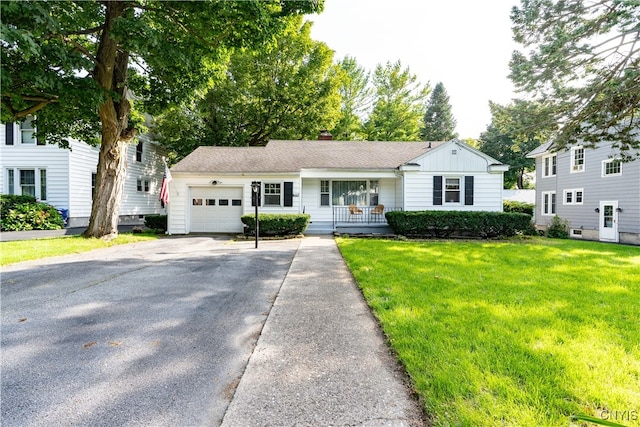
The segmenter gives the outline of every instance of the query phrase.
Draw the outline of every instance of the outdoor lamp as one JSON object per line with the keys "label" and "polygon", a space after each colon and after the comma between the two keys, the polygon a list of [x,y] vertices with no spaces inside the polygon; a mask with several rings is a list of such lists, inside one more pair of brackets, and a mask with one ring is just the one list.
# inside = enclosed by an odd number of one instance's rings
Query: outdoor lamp
{"label": "outdoor lamp", "polygon": [[258,248],[259,224],[258,213],[258,208],[260,196],[260,188],[261,184],[257,181],[253,181],[251,184],[252,192],[252,197],[253,203],[255,207],[255,248]]}

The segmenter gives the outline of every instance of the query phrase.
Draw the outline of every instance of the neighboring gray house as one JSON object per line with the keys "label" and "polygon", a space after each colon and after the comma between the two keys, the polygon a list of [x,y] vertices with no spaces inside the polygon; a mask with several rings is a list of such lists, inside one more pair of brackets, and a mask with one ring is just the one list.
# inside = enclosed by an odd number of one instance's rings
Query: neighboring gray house
{"label": "neighboring gray house", "polygon": [[312,222],[307,233],[330,233],[335,230],[352,232],[368,230],[377,231],[386,227],[385,213],[394,210],[457,210],[502,211],[503,172],[509,167],[460,141],[436,142],[376,142],[323,140],[301,141],[273,141],[262,147],[200,147],[171,169],[170,200],[168,208],[168,233],[185,234],[195,232],[243,232],[240,216],[254,212],[251,202],[251,182],[261,182],[260,213],[308,213]]}
{"label": "neighboring gray house", "polygon": [[547,142],[534,150],[527,156],[536,160],[536,203],[535,222],[537,227],[544,230],[555,215],[569,221],[570,237],[601,241],[640,244],[640,160],[624,163],[620,161],[610,143],[601,145],[598,149],[590,149],[576,146],[564,151],[554,151],[553,142]]}

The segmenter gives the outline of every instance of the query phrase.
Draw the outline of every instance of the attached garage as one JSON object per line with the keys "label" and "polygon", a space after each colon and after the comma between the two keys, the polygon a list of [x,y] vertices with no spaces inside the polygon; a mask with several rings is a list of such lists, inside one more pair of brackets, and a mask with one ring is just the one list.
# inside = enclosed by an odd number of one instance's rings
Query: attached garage
{"label": "attached garage", "polygon": [[190,192],[191,194],[190,207],[190,232],[210,232],[225,233],[232,232],[234,233],[243,231],[243,225],[240,219],[243,213],[243,191],[242,187],[226,187],[204,188],[192,187]]}

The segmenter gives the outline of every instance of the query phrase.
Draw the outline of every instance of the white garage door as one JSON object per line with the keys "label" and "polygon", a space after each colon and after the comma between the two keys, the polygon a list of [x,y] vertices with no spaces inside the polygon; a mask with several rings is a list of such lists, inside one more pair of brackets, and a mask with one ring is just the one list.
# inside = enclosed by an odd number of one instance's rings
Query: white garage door
{"label": "white garage door", "polygon": [[240,219],[243,212],[242,201],[242,195],[243,191],[241,187],[235,187],[231,188],[192,188],[190,206],[191,232],[243,232],[243,225]]}

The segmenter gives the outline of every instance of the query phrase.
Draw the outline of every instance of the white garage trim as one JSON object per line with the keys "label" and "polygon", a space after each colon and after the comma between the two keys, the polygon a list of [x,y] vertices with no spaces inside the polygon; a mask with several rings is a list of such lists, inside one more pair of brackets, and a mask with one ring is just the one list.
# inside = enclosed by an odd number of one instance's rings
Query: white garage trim
{"label": "white garage trim", "polygon": [[190,197],[188,201],[190,213],[190,231],[194,232],[235,233],[243,231],[243,225],[240,219],[243,213],[243,187],[190,187]]}

